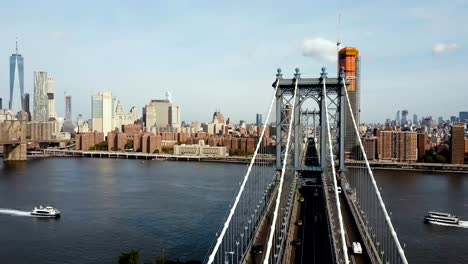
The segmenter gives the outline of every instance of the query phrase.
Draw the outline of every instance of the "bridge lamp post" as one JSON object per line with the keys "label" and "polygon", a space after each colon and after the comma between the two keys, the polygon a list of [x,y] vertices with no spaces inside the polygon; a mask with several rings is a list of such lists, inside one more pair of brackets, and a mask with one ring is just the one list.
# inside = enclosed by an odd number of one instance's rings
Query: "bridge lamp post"
{"label": "bridge lamp post", "polygon": [[243,241],[244,233],[240,233],[241,239],[241,251],[243,251]]}
{"label": "bridge lamp post", "polygon": [[250,237],[251,229],[251,225],[252,219],[250,219],[248,221],[248,225],[249,233],[248,233]]}
{"label": "bridge lamp post", "polygon": [[239,247],[239,241],[236,240],[236,264],[238,264],[239,258],[238,245]]}
{"label": "bridge lamp post", "polygon": [[232,251],[228,252],[225,252],[225,264],[229,264],[228,257],[227,259],[227,254],[231,254],[231,264],[233,264],[233,258],[234,252]]}

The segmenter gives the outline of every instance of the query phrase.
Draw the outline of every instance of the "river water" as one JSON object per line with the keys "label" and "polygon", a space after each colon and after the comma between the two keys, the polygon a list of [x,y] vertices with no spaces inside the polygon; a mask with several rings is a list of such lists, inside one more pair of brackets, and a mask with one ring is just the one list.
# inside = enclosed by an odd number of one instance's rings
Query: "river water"
{"label": "river water", "polygon": [[[67,158],[46,159],[33,159],[25,163],[0,163],[0,235],[1,239],[0,256],[11,263],[116,263],[121,252],[136,249],[140,250],[142,261],[154,260],[158,256],[170,256],[184,260],[194,259],[203,260],[226,213],[247,165],[214,163],[101,159]],[[409,263],[468,263],[468,229],[424,224],[422,218],[427,210],[440,210],[459,215],[461,219],[468,220],[468,175],[459,174],[392,171],[375,171],[378,183],[382,188],[383,196],[401,241],[405,244]],[[59,219],[41,219],[28,216],[27,211],[38,205],[50,205],[61,209],[63,216]]]}

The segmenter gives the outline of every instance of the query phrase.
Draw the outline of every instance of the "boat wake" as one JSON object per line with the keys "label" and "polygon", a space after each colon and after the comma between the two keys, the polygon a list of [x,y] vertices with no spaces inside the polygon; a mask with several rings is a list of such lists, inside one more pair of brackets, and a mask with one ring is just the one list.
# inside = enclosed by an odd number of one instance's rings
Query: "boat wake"
{"label": "boat wake", "polygon": [[15,216],[27,216],[31,217],[31,213],[28,211],[23,211],[12,209],[8,209],[0,208],[0,214],[10,215]]}
{"label": "boat wake", "polygon": [[430,221],[431,224],[435,225],[446,226],[457,227],[464,228],[468,228],[468,221],[462,221],[460,220],[458,225],[454,224],[449,224],[445,223],[435,222]]}

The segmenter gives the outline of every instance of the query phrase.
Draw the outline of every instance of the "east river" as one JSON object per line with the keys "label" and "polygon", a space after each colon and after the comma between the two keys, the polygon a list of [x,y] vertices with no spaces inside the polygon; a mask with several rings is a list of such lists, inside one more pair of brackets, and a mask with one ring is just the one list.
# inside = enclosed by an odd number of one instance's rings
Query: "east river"
{"label": "east river", "polygon": [[[184,260],[194,259],[203,260],[224,218],[247,165],[197,162],[153,161],[73,158],[51,158],[47,159],[32,159],[25,163],[0,163],[0,257],[10,263],[117,263],[119,253],[135,249],[140,250],[142,263],[163,255]],[[427,210],[445,211],[458,215],[463,220],[468,220],[468,174],[461,174],[376,170],[375,174],[387,206],[410,263],[468,263],[468,229],[453,227],[436,226],[423,223],[423,217]],[[63,214],[60,219],[40,219],[28,216],[26,212],[39,205],[49,205],[59,208]]]}

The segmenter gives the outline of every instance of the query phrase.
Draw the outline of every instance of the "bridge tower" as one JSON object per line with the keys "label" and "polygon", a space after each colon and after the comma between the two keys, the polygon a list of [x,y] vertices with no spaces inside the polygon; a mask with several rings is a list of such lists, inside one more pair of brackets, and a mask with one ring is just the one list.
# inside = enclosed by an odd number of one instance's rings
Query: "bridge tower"
{"label": "bridge tower", "polygon": [[3,155],[4,161],[25,161],[27,158],[26,130],[26,120],[6,120],[2,123],[0,123],[0,145],[3,145]]}
{"label": "bridge tower", "polygon": [[[318,144],[320,151],[320,157],[325,157],[325,147],[321,145],[326,142],[324,121],[326,117],[324,96],[327,96],[329,103],[328,110],[332,128],[332,137],[333,149],[336,159],[337,164],[342,171],[344,168],[344,139],[344,120],[344,107],[343,92],[344,72],[337,78],[327,78],[326,68],[322,68],[320,78],[301,78],[300,68],[295,68],[294,78],[290,79],[283,79],[281,69],[277,70],[277,78],[272,86],[275,87],[279,83],[276,95],[276,127],[277,143],[276,154],[277,158],[276,169],[281,168],[283,163],[286,149],[286,141],[291,115],[294,114],[293,137],[294,143],[289,150],[293,157],[293,164],[296,171],[307,170],[322,171],[326,163],[322,161],[315,165],[304,165],[305,152],[301,150],[305,140],[307,140],[308,116],[313,115],[319,115],[319,125],[320,131],[314,131],[314,140]],[[304,116],[308,112],[303,103],[310,99],[317,104],[319,110]],[[294,97],[296,97],[296,106],[292,109],[291,103]],[[293,94],[297,82],[297,94]]]}

